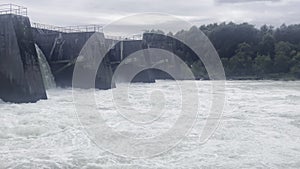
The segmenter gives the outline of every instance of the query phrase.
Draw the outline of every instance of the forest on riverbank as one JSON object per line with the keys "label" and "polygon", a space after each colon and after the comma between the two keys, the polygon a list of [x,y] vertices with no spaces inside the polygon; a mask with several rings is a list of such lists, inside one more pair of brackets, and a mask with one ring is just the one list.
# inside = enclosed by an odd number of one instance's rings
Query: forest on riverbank
{"label": "forest on riverbank", "polygon": [[[286,25],[284,24],[277,28],[267,25],[257,28],[253,25],[246,23],[238,24],[232,22],[227,23],[203,25],[199,27],[193,27],[187,31],[181,31],[171,36],[180,36],[184,35],[189,36],[193,36],[194,30],[199,29],[205,33],[216,49],[222,61],[226,75],[228,79],[270,79],[291,80],[300,79],[300,24],[294,25]],[[200,60],[195,60],[192,64],[192,69],[197,78],[207,78],[207,74],[203,65]]]}

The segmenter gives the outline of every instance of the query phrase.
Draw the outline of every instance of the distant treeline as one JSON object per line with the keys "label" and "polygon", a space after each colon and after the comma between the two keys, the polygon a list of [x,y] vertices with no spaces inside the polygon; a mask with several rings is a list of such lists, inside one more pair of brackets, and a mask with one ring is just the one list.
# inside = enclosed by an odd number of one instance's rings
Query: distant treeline
{"label": "distant treeline", "polygon": [[[288,26],[284,24],[277,28],[265,25],[258,29],[253,25],[247,23],[237,24],[231,22],[229,23],[214,24],[204,25],[198,28],[199,27],[193,27],[188,31],[183,31],[177,32],[174,36],[179,36],[183,34],[189,34],[189,36],[193,33],[193,29],[199,29],[205,33],[216,49],[222,61],[226,74],[227,78],[254,79],[252,78],[267,79],[300,79],[300,24],[296,25],[290,25]],[[192,65],[193,72],[200,78],[207,78],[206,71],[201,62],[196,60]]]}

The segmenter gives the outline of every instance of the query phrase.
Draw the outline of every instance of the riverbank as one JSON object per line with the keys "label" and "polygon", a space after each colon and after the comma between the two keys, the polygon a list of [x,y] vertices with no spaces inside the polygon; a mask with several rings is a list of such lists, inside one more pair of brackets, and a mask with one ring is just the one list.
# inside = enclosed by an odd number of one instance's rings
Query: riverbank
{"label": "riverbank", "polygon": [[294,75],[290,74],[279,74],[273,73],[275,74],[268,74],[257,76],[258,75],[241,76],[226,76],[226,79],[229,80],[267,80],[284,81],[293,81],[300,80],[300,78]]}

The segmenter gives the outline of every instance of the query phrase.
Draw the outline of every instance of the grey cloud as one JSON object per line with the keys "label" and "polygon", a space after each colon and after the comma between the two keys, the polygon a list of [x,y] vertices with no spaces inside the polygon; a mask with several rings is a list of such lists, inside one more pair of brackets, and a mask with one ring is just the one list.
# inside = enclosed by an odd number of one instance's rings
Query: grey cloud
{"label": "grey cloud", "polygon": [[300,23],[299,17],[300,13],[299,7],[300,5],[300,1],[294,0],[200,0],[190,0],[188,1],[176,0],[114,0],[103,1],[97,0],[74,0],[70,1],[58,0],[45,1],[37,0],[3,0],[5,1],[0,3],[16,3],[28,7],[29,15],[32,21],[62,26],[71,25],[94,24],[106,24],[126,16],[138,13],[149,12],[159,12],[174,15],[187,20],[197,25],[213,23],[214,22],[232,21],[237,22],[248,22],[259,26],[263,24],[271,24],[275,26],[279,26],[283,23],[289,24]]}
{"label": "grey cloud", "polygon": [[244,3],[259,2],[279,2],[282,0],[215,0],[216,3]]}

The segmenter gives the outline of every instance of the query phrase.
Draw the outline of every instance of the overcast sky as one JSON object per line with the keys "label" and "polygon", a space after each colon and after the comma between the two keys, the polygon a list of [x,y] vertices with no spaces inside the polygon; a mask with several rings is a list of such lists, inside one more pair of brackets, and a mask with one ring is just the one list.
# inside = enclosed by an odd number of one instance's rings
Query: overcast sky
{"label": "overcast sky", "polygon": [[63,26],[72,25],[95,24],[106,24],[126,16],[143,12],[160,12],[170,14],[186,20],[196,25],[206,24],[215,22],[232,21],[240,23],[241,22],[249,22],[258,26],[265,24],[270,24],[275,26],[279,26],[283,23],[290,24],[300,23],[300,0],[117,0],[48,0],[0,0],[0,3],[12,3],[22,5],[28,7],[28,12],[29,16],[33,22],[45,23],[55,25]]}

